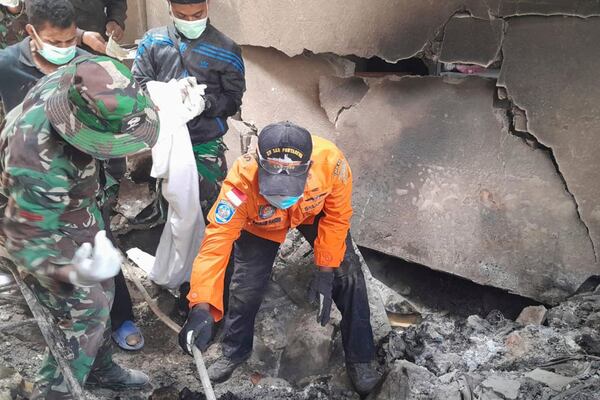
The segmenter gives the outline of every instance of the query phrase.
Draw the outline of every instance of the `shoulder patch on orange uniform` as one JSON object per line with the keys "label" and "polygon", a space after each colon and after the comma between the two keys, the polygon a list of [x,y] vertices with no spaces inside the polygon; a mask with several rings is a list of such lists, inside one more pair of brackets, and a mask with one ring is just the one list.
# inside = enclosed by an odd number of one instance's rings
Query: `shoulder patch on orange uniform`
{"label": "shoulder patch on orange uniform", "polygon": [[344,184],[347,182],[348,178],[348,165],[346,160],[344,159],[339,159],[336,165],[334,172],[334,176],[338,177]]}

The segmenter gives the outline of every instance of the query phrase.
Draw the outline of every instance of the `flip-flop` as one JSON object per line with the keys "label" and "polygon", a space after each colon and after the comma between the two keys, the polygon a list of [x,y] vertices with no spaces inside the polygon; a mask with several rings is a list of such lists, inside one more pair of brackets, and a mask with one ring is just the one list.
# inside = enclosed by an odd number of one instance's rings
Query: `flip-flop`
{"label": "flip-flop", "polygon": [[[144,345],[144,338],[139,328],[132,321],[128,320],[123,322],[119,329],[118,329],[112,333],[112,337],[119,347],[125,350],[132,351],[140,350]],[[127,343],[127,338],[133,335],[137,335],[140,339],[140,340],[136,345],[132,346]]]}

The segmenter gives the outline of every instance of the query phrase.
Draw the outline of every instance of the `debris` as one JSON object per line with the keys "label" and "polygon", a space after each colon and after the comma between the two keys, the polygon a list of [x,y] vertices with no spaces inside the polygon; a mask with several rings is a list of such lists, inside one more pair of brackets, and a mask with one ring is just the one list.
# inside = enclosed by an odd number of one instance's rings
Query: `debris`
{"label": "debris", "polygon": [[575,378],[567,377],[548,371],[538,368],[532,371],[525,374],[525,377],[529,378],[542,383],[546,385],[552,389],[556,391],[562,391],[565,387],[571,383],[576,380]]}
{"label": "debris", "polygon": [[148,182],[151,178],[150,174],[152,166],[152,157],[151,150],[147,150],[127,157],[127,174],[134,183],[139,183]]}
{"label": "debris", "polygon": [[121,214],[130,221],[133,221],[143,210],[154,202],[154,197],[150,192],[149,185],[146,183],[137,184],[129,179],[125,178],[121,180],[119,188],[118,199],[116,207],[116,211]]}
{"label": "debris", "polygon": [[334,328],[331,324],[321,327],[317,322],[313,312],[309,312],[302,318],[293,322],[294,326],[292,328],[296,333],[284,350],[282,355],[281,362],[280,376],[289,381],[295,383],[307,376],[316,376],[323,373],[328,366],[332,350],[331,346]]}
{"label": "debris", "polygon": [[510,400],[518,399],[519,391],[521,385],[519,381],[511,379],[504,378],[497,375],[493,375],[484,380],[481,385],[485,388],[488,388],[492,390],[496,393],[502,395],[504,399]]}
{"label": "debris", "polygon": [[126,251],[127,256],[132,262],[146,273],[146,275],[149,275],[153,267],[155,261],[155,257],[143,251],[138,248],[132,248]]}
{"label": "debris", "polygon": [[577,344],[580,346],[589,354],[600,356],[600,333],[593,331],[589,331],[580,335],[576,338]]}
{"label": "debris", "polygon": [[444,393],[445,397],[441,397],[442,394],[437,391],[439,384],[438,379],[430,372],[425,368],[414,364],[404,360],[394,361],[390,371],[385,378],[380,388],[376,389],[370,398],[377,400],[406,400],[429,399],[461,399],[457,389],[454,393],[448,392]]}
{"label": "debris", "polygon": [[547,311],[546,307],[542,306],[530,306],[523,309],[516,321],[518,323],[525,326],[530,325],[542,325],[546,320],[547,315]]}
{"label": "debris", "polygon": [[29,319],[18,321],[1,324],[0,325],[0,332],[7,331],[17,328],[21,327],[24,325],[35,324],[36,320],[32,318],[30,319]]}
{"label": "debris", "polygon": [[[148,293],[135,274],[129,273],[128,274],[144,298],[147,304],[159,319],[172,330],[177,334],[182,328],[177,324],[160,309],[150,297]],[[192,350],[193,355],[196,365],[204,390],[207,400],[216,400],[204,361],[202,354],[198,348],[194,346]],[[129,266],[125,262],[124,267],[128,273]]]}
{"label": "debris", "polygon": [[422,319],[420,314],[401,314],[387,313],[388,317],[390,321],[391,328],[401,328],[405,329],[411,326],[418,324]]}
{"label": "debris", "polygon": [[142,284],[139,279],[135,274],[131,272],[130,267],[127,263],[123,263],[122,267],[127,277],[132,280],[136,287],[142,295],[144,299],[150,308],[159,319],[169,328],[174,332],[178,334],[181,329],[181,327],[176,323],[159,308],[154,301],[150,296],[147,291]]}
{"label": "debris", "polygon": [[64,379],[70,394],[74,400],[84,400],[83,390],[75,377],[68,362],[72,358],[72,354],[69,349],[65,346],[64,339],[64,335],[58,330],[53,317],[48,310],[39,303],[34,293],[23,281],[16,267],[4,259],[0,259],[0,263],[3,270],[7,270],[12,272],[14,279],[22,293],[35,319],[46,342],[48,350],[51,352]]}

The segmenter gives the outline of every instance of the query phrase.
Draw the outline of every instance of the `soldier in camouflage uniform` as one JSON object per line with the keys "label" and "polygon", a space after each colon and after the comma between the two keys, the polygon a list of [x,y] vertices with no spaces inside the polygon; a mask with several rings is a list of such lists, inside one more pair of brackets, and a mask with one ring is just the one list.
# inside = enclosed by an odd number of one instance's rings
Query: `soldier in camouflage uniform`
{"label": "soldier in camouflage uniform", "polygon": [[[113,296],[113,278],[120,268],[120,257],[103,232],[101,212],[96,200],[99,190],[99,160],[130,155],[149,148],[156,142],[158,131],[158,117],[153,105],[137,85],[125,65],[106,57],[82,57],[41,80],[30,92],[23,103],[8,115],[7,124],[0,137],[0,192],[8,201],[2,228],[7,238],[6,246],[19,270],[26,276],[41,303],[51,312],[64,335],[74,358],[69,361],[76,378],[83,384],[115,388],[138,388],[148,383],[149,379],[143,372],[121,368],[112,361],[109,313]],[[35,386],[33,399],[70,399],[66,385],[53,357],[47,352]]]}
{"label": "soldier in camouflage uniform", "polygon": [[[25,28],[27,22],[27,18],[25,14],[25,4],[19,0],[17,0],[17,6],[11,6],[15,1],[10,1],[0,0],[0,49],[3,49],[24,39],[27,35]],[[5,113],[2,102],[0,102],[0,127],[2,127],[4,122]]]}
{"label": "soldier in camouflage uniform", "polygon": [[25,28],[28,21],[25,12],[25,6],[23,2],[17,0],[18,6],[8,6],[4,4],[11,4],[11,1],[0,1],[0,49],[6,48],[8,46],[23,40],[27,35]]}

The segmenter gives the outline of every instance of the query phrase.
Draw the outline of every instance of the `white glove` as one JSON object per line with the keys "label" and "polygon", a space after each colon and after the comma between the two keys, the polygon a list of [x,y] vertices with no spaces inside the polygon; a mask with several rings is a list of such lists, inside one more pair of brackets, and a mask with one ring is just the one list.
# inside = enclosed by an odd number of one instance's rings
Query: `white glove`
{"label": "white glove", "polygon": [[205,93],[206,85],[198,83],[195,77],[188,77],[180,80],[178,82],[182,95],[182,101],[184,106],[189,113],[190,119],[200,115],[204,112],[206,105],[204,97]]}
{"label": "white glove", "polygon": [[72,263],[75,268],[69,274],[69,278],[70,282],[77,286],[85,287],[89,287],[116,276],[119,272],[121,267],[122,257],[120,253],[106,237],[106,231],[99,231],[95,237],[95,242],[93,250],[90,243],[84,243],[75,253]]}
{"label": "white glove", "polygon": [[20,5],[21,1],[22,0],[0,0],[0,5],[2,5],[6,7],[16,7]]}

